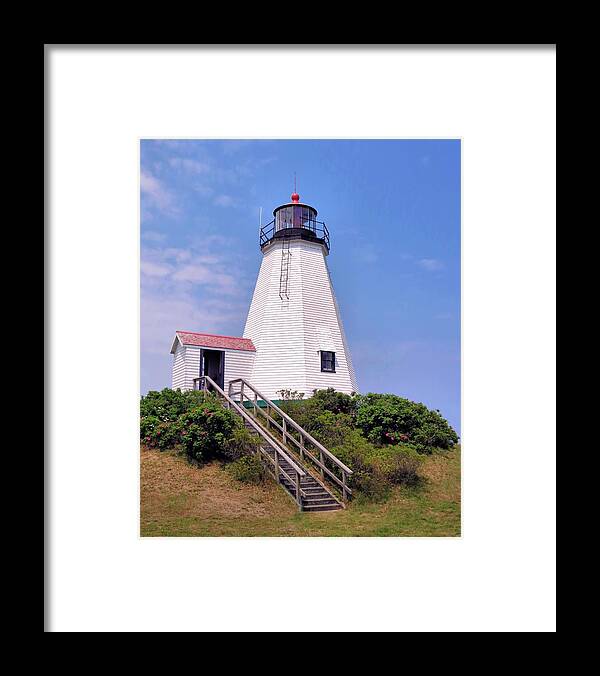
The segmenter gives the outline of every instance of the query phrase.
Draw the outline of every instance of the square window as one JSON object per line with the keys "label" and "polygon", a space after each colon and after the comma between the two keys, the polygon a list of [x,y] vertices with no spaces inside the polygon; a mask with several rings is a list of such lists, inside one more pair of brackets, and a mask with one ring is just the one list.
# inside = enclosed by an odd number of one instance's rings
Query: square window
{"label": "square window", "polygon": [[321,372],[335,372],[335,352],[329,351],[321,351]]}

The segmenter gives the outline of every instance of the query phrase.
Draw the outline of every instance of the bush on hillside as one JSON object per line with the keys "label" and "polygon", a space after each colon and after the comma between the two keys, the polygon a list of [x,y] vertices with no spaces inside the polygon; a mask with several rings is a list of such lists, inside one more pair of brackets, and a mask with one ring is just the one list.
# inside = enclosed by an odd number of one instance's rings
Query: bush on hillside
{"label": "bush on hillside", "polygon": [[148,446],[153,448],[157,448],[162,451],[176,447],[181,443],[181,431],[179,419],[172,421],[162,421],[155,416],[142,417],[140,423],[140,432],[142,441]]}
{"label": "bush on hillside", "polygon": [[457,442],[458,438],[445,420],[436,412],[431,411],[424,406],[393,395],[348,396],[329,389],[316,391],[314,396],[308,400],[283,402],[282,408],[321,443],[353,471],[350,481],[350,486],[366,499],[377,501],[385,499],[393,485],[418,486],[423,480],[420,471],[422,460],[420,453],[430,452],[434,448],[447,448]]}
{"label": "bush on hillside", "polygon": [[165,450],[177,447],[181,444],[181,416],[192,408],[201,404],[206,398],[206,393],[198,391],[183,392],[166,388],[161,391],[151,391],[145,396],[141,396],[140,407],[140,438],[147,446],[161,450]]}
{"label": "bush on hillside", "polygon": [[183,447],[188,458],[194,462],[201,463],[218,458],[226,459],[228,450],[236,431],[242,424],[232,411],[225,409],[215,397],[207,396],[201,404],[191,409],[180,417],[181,437]]}
{"label": "bush on hillside", "polygon": [[258,485],[264,483],[267,478],[267,471],[260,459],[258,454],[252,455],[243,455],[227,465],[227,471],[232,477],[239,481],[244,483]]}
{"label": "bush on hillside", "polygon": [[[458,442],[458,436],[439,412],[430,410],[425,406],[391,394],[346,395],[330,388],[316,391],[310,399],[301,399],[300,393],[285,391],[290,397],[281,403],[281,408],[352,470],[350,485],[356,494],[376,502],[385,499],[394,485],[417,486],[423,481],[420,471],[423,453],[430,453],[435,449],[447,449]],[[161,450],[181,446],[190,460],[199,464],[218,458],[230,463],[232,475],[242,481],[259,484],[265,471],[256,451],[261,442],[245,428],[233,412],[224,408],[214,395],[197,391],[187,392],[165,389],[160,392],[149,392],[140,402],[140,437],[147,445]]]}
{"label": "bush on hillside", "polygon": [[422,457],[411,447],[398,445],[385,447],[379,447],[369,442],[358,429],[347,434],[342,444],[331,447],[330,451],[353,471],[350,480],[350,487],[354,488],[366,498],[377,501],[386,498],[392,485],[417,486],[423,481],[419,471],[422,463]]}
{"label": "bush on hillside", "polygon": [[411,445],[420,453],[431,453],[434,448],[448,449],[459,441],[456,433],[438,411],[429,410],[426,406],[392,394],[368,394],[357,398],[356,425],[370,442],[380,445],[386,445],[402,443]]}
{"label": "bush on hillside", "polygon": [[239,425],[234,428],[232,436],[225,443],[222,453],[225,459],[233,461],[237,460],[243,457],[252,455],[257,452],[261,444],[261,440],[257,436],[252,434],[243,425]]}
{"label": "bush on hillside", "polygon": [[312,434],[323,427],[321,423],[317,422],[317,418],[326,413],[337,415],[342,414],[349,417],[344,419],[348,425],[353,426],[356,407],[356,398],[336,391],[332,387],[324,390],[315,390],[312,397],[305,399],[288,400],[281,402],[280,407],[302,427]]}
{"label": "bush on hillside", "polygon": [[354,428],[352,419],[350,415],[343,413],[336,414],[329,411],[324,412],[312,418],[310,422],[310,429],[306,430],[328,449],[343,444],[349,434],[351,434]]}
{"label": "bush on hillside", "polygon": [[146,395],[141,397],[140,406],[140,415],[142,419],[150,416],[158,418],[161,422],[171,421],[175,421],[184,413],[203,402],[207,395],[204,391],[188,391],[174,390],[167,388],[160,391],[149,391]]}
{"label": "bush on hillside", "polygon": [[315,390],[311,399],[312,403],[320,409],[324,411],[328,411],[335,414],[346,414],[354,417],[356,410],[356,396],[351,396],[337,391],[332,388],[328,388],[323,390]]}

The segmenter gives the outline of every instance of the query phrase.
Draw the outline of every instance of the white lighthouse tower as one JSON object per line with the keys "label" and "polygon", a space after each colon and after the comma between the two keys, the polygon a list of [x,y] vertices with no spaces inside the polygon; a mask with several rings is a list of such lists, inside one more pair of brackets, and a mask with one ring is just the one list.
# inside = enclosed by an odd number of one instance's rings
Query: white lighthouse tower
{"label": "white lighthouse tower", "polygon": [[282,390],[296,391],[310,397],[314,390],[330,388],[349,394],[357,391],[356,378],[326,260],[330,250],[330,237],[325,223],[317,221],[317,209],[300,202],[299,195],[294,191],[289,202],[273,210],[273,220],[260,228],[260,246],[263,257],[244,331],[243,338],[180,330],[176,331],[171,347],[173,356],[172,388],[186,390],[195,388],[203,376],[208,376],[220,387],[226,390],[230,382],[243,378],[270,400],[282,399]]}
{"label": "white lighthouse tower", "polygon": [[349,394],[357,391],[357,383],[345,334],[326,259],[330,251],[330,237],[325,223],[317,221],[317,210],[310,205],[301,203],[299,195],[295,192],[291,196],[291,201],[276,208],[271,222],[260,228],[260,245],[263,257],[243,335],[251,340],[256,349],[250,380],[253,385],[270,399],[280,399],[282,390],[293,390],[310,397],[315,389],[331,388]]}

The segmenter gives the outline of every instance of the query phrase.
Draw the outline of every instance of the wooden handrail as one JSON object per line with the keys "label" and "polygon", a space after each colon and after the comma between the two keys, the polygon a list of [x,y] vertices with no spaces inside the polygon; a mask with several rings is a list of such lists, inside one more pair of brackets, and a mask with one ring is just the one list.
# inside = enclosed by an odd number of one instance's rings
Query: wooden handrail
{"label": "wooden handrail", "polygon": [[230,381],[230,385],[237,382],[242,382],[257,394],[259,398],[265,401],[268,405],[279,413],[287,422],[291,424],[294,429],[300,433],[321,451],[327,455],[332,461],[350,475],[354,472],[343,463],[340,460],[313,437],[280,408],[244,379],[241,378]]}
{"label": "wooden handrail", "polygon": [[[269,445],[275,452],[276,454],[289,463],[296,475],[295,482],[283,468],[279,467],[277,462],[272,458],[261,448],[262,453],[271,463],[275,464],[278,469],[291,483],[296,485],[296,495],[295,500],[301,510],[302,504],[301,498],[306,496],[305,491],[300,488],[300,478],[306,476],[306,473],[279,445],[277,441],[267,434],[260,424],[255,421],[244,409],[220,388],[211,377],[205,375],[194,379],[194,383],[202,381],[204,386],[202,389],[208,392],[207,383],[237,411]],[[279,482],[279,476],[275,477]]]}
{"label": "wooden handrail", "polygon": [[[242,405],[244,396],[244,386],[248,387],[255,395],[254,402],[247,397],[255,407],[262,411],[256,404],[256,397],[262,399],[266,404],[280,415],[284,422],[283,427],[265,414],[268,418],[281,432],[286,444],[286,437],[299,447],[301,456],[305,454],[320,468],[322,476],[325,471],[330,478],[342,488],[344,499],[348,493],[352,496],[352,491],[347,484],[347,479],[354,472],[342,462],[288,415],[250,383],[243,378],[239,378],[229,381],[230,391],[234,384],[241,383],[240,390],[231,394],[239,394]],[[318,460],[304,447],[303,438],[313,445],[319,452],[330,459],[342,473],[342,480],[326,467],[322,459]],[[289,433],[288,426],[301,435],[300,443]]]}

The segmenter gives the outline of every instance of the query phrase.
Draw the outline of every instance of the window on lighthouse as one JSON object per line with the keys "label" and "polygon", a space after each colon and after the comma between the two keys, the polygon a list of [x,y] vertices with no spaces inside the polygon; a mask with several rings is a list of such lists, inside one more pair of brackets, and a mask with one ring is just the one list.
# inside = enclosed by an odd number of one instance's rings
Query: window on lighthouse
{"label": "window on lighthouse", "polygon": [[321,372],[335,372],[335,352],[329,351],[321,351]]}

